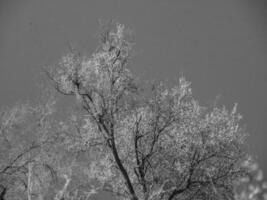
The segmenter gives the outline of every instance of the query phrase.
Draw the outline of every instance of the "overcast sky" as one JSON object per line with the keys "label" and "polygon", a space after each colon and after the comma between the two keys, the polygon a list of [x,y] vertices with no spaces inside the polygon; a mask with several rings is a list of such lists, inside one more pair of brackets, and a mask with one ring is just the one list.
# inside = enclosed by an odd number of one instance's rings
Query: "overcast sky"
{"label": "overcast sky", "polygon": [[202,105],[206,105],[220,95],[220,104],[224,104],[231,108],[236,101],[239,105],[239,110],[243,117],[243,121],[251,135],[249,139],[251,149],[258,158],[263,169],[267,169],[267,51],[267,2],[262,0],[130,0],[5,0],[0,0],[0,107],[28,100],[36,100],[40,93],[40,77],[41,67],[54,62],[68,50],[68,41],[81,51],[91,54],[96,46],[96,35],[99,28],[98,19],[113,19],[128,26],[134,33],[136,45],[136,56],[132,67],[134,72],[142,78],[167,80],[171,82],[180,75],[184,74],[186,78],[192,82],[193,92]]}

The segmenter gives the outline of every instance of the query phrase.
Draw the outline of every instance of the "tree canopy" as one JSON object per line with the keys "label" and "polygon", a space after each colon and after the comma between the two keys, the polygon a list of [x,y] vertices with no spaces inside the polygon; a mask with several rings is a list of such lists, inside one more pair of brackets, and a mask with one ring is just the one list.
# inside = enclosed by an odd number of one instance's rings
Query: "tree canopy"
{"label": "tree canopy", "polygon": [[[49,187],[57,177],[61,178],[61,183],[54,187],[53,198],[58,200],[67,199],[72,195],[84,195],[84,199],[89,199],[92,195],[102,191],[112,193],[117,199],[144,200],[173,200],[178,199],[189,200],[236,199],[236,186],[242,178],[247,177],[250,171],[250,157],[246,149],[246,132],[240,124],[241,116],[237,111],[237,104],[230,109],[223,106],[201,106],[192,94],[191,83],[183,77],[179,78],[177,84],[170,88],[161,82],[145,87],[138,81],[129,68],[131,63],[134,44],[130,40],[124,25],[117,24],[113,27],[105,29],[99,36],[99,45],[91,56],[85,56],[73,49],[53,65],[46,68],[46,73],[56,90],[62,97],[69,96],[74,96],[78,104],[77,108],[59,120],[52,115],[53,107],[51,101],[43,107],[12,110],[2,113],[1,124],[1,142],[11,146],[10,141],[15,144],[12,148],[2,145],[0,165],[0,183],[2,188],[3,200],[6,191],[13,187],[7,185],[9,181],[15,179],[16,183],[21,182],[27,190],[28,199],[36,198],[35,192],[44,194],[37,195],[39,199],[46,198],[45,193],[53,191]],[[27,141],[21,151],[24,139],[18,139],[24,132],[28,134],[37,134],[36,141]],[[19,127],[19,131],[15,131],[15,125],[28,120],[25,114],[37,113],[26,127]],[[37,151],[29,150],[30,154],[25,152],[35,144],[40,144]],[[17,171],[8,173],[4,170],[8,167]],[[21,166],[25,167],[25,171],[20,173]],[[36,172],[42,177],[39,182]],[[19,153],[12,152],[24,152],[23,156]],[[19,156],[24,158],[17,161]],[[16,139],[12,139],[14,134]]]}
{"label": "tree canopy", "polygon": [[246,174],[246,169],[240,164],[248,158],[244,150],[245,131],[239,126],[240,115],[236,111],[236,105],[230,111],[223,107],[206,108],[199,105],[198,101],[194,99],[192,95],[191,84],[182,76],[177,85],[169,89],[162,83],[152,85],[150,91],[144,91],[138,84],[127,66],[131,59],[131,52],[133,44],[127,40],[124,25],[118,24],[114,29],[108,29],[101,34],[99,47],[91,57],[84,57],[75,52],[69,53],[60,60],[48,74],[53,81],[55,88],[64,95],[75,95],[81,106],[84,114],[82,130],[85,134],[87,148],[95,152],[90,168],[93,178],[97,180],[101,188],[108,186],[110,190],[122,198],[135,200],[140,199],[168,199],[183,198],[208,199],[229,198],[233,197],[233,182]]}

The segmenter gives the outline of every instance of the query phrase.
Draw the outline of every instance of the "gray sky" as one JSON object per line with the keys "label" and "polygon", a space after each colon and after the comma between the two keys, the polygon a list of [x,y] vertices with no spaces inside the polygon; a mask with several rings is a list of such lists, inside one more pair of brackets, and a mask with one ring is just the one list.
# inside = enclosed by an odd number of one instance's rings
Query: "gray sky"
{"label": "gray sky", "polygon": [[67,49],[68,40],[76,47],[82,51],[92,52],[96,46],[96,35],[99,28],[97,19],[111,19],[124,24],[133,30],[135,38],[137,54],[132,67],[134,72],[142,78],[153,79],[153,78],[172,81],[182,73],[192,82],[193,90],[196,97],[203,105],[214,100],[217,95],[221,95],[219,103],[231,107],[235,102],[239,102],[239,110],[244,117],[243,121],[251,135],[249,139],[252,150],[258,157],[267,177],[267,157],[265,153],[267,141],[267,45],[267,1],[261,0],[156,0],[36,0],[0,0],[0,106],[9,105],[19,101],[36,100],[40,92],[39,82],[41,66],[55,62]]}

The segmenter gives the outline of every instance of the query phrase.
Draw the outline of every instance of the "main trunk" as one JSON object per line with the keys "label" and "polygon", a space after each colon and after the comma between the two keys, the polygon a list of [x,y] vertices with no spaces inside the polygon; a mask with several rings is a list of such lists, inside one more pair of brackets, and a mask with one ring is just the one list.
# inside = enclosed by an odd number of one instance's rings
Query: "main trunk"
{"label": "main trunk", "polygon": [[118,167],[122,174],[126,182],[126,184],[128,188],[131,195],[131,200],[138,200],[137,196],[136,195],[133,187],[131,183],[130,179],[126,170],[121,162],[121,161],[118,154],[115,144],[114,140],[113,138],[111,149],[112,147],[112,152],[115,160],[118,166]]}

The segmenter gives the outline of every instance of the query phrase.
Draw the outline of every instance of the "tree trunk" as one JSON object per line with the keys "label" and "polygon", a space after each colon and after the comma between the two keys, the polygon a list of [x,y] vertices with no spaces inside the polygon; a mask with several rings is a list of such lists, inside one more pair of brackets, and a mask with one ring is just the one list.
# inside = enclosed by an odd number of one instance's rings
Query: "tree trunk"
{"label": "tree trunk", "polygon": [[114,137],[111,142],[112,142],[112,144],[111,149],[115,160],[118,167],[124,178],[126,182],[126,186],[128,187],[131,197],[131,200],[138,200],[138,199],[135,192],[130,179],[127,172],[122,163],[119,157],[116,147],[114,139]]}

